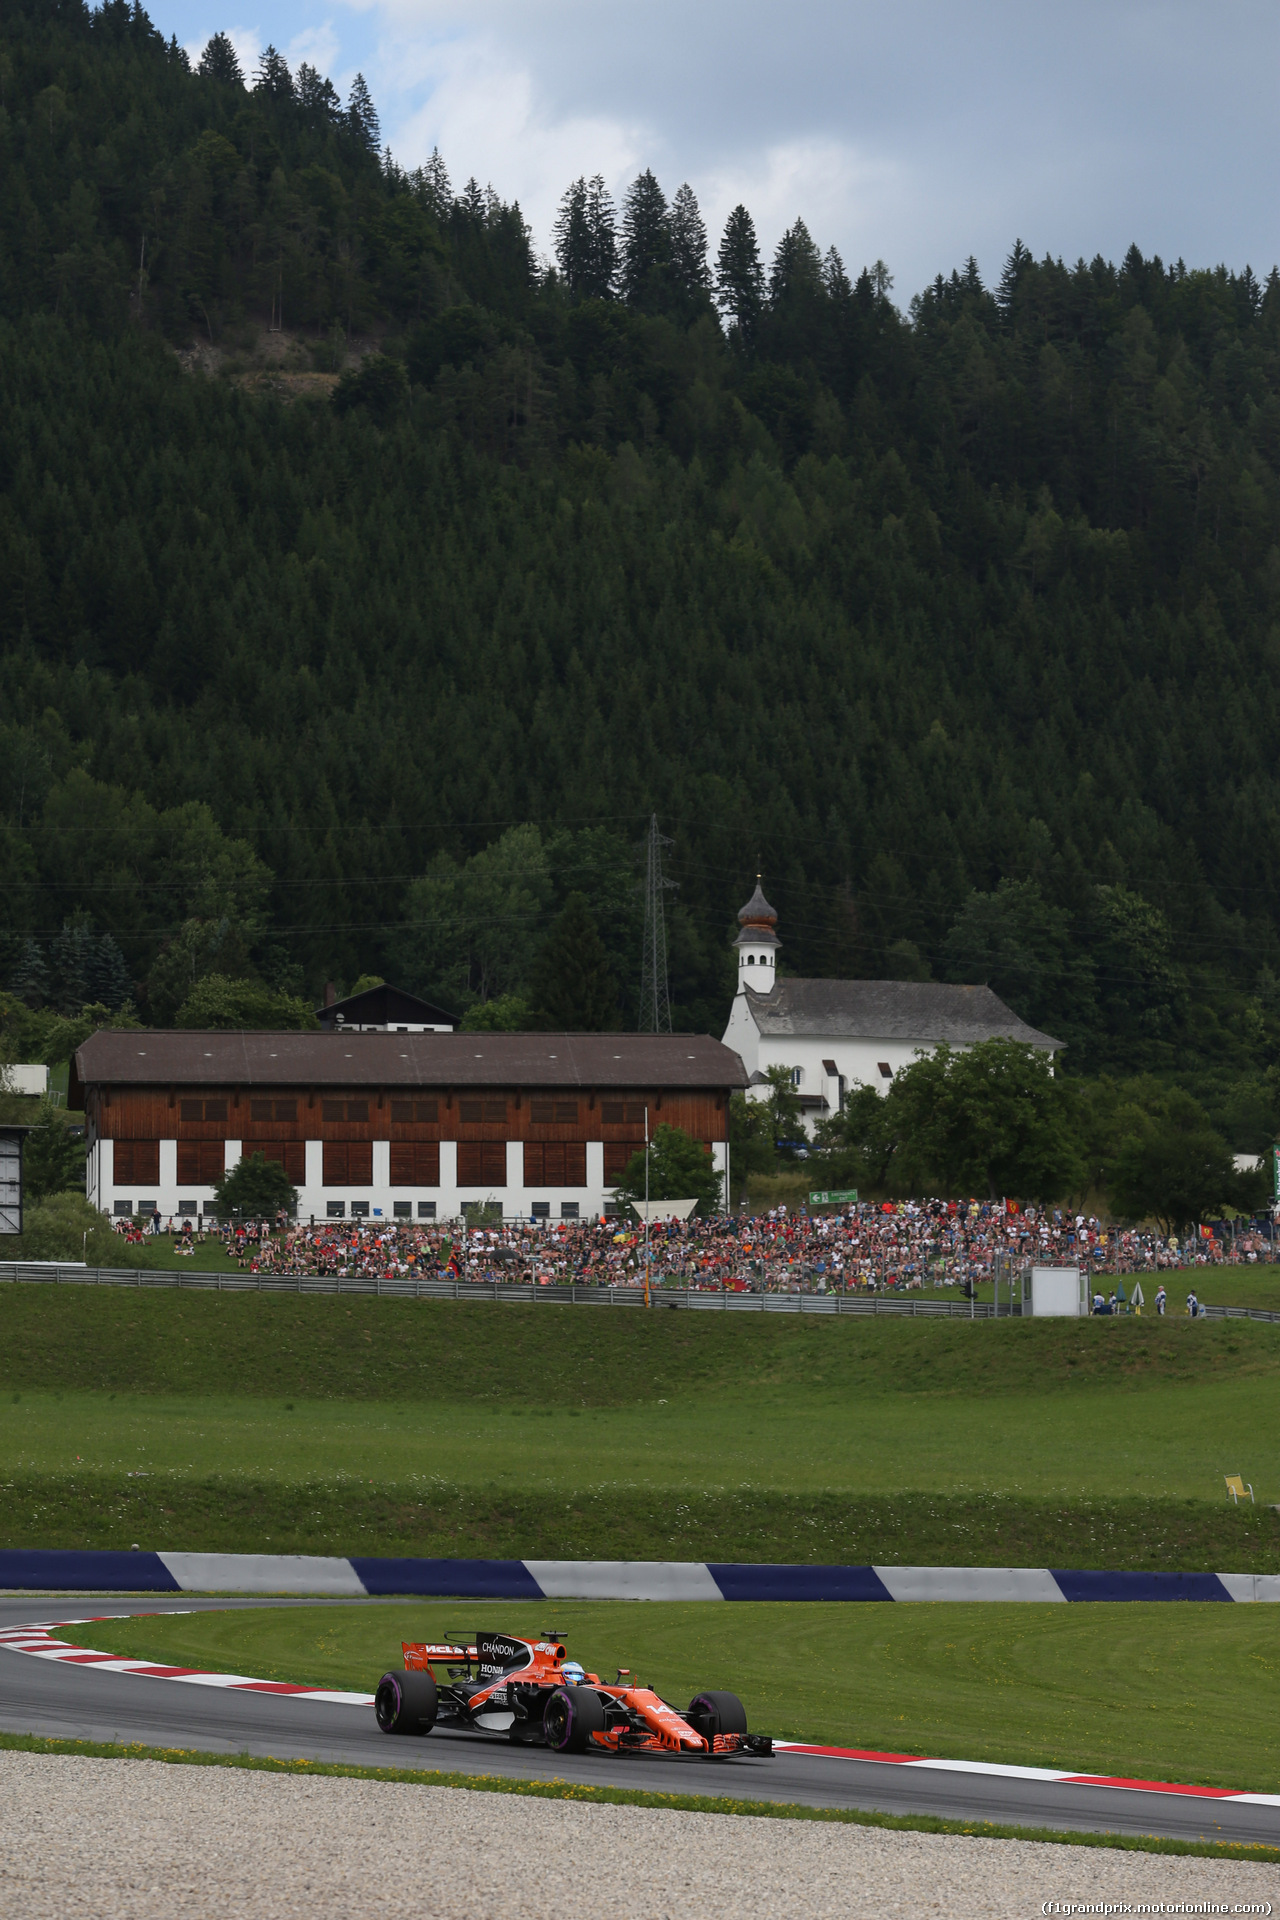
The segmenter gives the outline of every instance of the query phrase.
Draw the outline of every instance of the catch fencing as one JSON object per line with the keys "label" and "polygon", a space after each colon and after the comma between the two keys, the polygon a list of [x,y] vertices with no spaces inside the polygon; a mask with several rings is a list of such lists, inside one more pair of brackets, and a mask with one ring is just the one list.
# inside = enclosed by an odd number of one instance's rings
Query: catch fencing
{"label": "catch fencing", "polygon": [[[100,1268],[0,1262],[0,1283],[107,1286],[128,1288],[355,1296],[524,1304],[572,1304],[604,1308],[644,1306],[644,1287],[430,1279],[407,1275],[369,1276]],[[715,1312],[954,1318],[979,1320],[1021,1316],[1021,1304],[957,1301],[794,1291],[746,1292],[677,1288],[655,1282],[649,1293],[654,1308]],[[1202,1316],[1280,1322],[1280,1311],[1203,1304]]]}

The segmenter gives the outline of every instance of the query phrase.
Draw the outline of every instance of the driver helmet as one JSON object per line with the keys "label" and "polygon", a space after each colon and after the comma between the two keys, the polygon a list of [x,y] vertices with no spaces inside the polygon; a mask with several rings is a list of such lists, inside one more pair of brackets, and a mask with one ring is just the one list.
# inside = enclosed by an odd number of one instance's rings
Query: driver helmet
{"label": "driver helmet", "polygon": [[575,1661],[564,1662],[562,1669],[562,1677],[567,1684],[576,1686],[585,1683],[586,1676],[583,1666]]}

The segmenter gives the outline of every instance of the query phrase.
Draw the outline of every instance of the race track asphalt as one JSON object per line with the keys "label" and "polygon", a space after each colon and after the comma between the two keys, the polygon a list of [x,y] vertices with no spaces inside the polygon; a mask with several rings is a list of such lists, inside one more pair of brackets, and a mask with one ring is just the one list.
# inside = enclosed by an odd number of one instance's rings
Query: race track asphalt
{"label": "race track asphalt", "polygon": [[[371,1766],[416,1767],[762,1800],[1067,1830],[1156,1835],[1178,1839],[1280,1845],[1280,1808],[1143,1791],[1077,1785],[796,1754],[714,1762],[666,1757],[571,1757],[456,1733],[435,1733],[425,1741],[389,1739],[378,1731],[371,1709],[279,1695],[256,1694],[87,1669],[0,1649],[0,1729],[53,1738],[121,1742]],[[0,1595],[0,1627],[118,1614],[299,1603],[178,1596],[40,1596]],[[78,1637],[92,1647],[92,1629]]]}

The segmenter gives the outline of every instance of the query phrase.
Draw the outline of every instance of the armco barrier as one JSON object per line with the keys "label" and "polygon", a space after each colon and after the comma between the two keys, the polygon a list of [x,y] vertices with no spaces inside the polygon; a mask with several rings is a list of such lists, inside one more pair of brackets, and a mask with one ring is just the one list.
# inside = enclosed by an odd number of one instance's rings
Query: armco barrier
{"label": "armco barrier", "polygon": [[1146,1601],[1280,1602],[1280,1575],[985,1568],[942,1568],[658,1562],[585,1562],[216,1554],[0,1549],[0,1589],[95,1592],[194,1592],[339,1595],[403,1595],[502,1600],[556,1599],[880,1602],[1033,1602]]}
{"label": "armco barrier", "polygon": [[[540,1285],[495,1281],[454,1281],[399,1277],[346,1277],[294,1274],[96,1268],[0,1262],[0,1282],[242,1292],[450,1299],[467,1302],[522,1304],[573,1304],[607,1308],[643,1305],[643,1288],[566,1284]],[[990,1302],[943,1301],[896,1295],[851,1296],[798,1291],[757,1293],[675,1288],[655,1284],[650,1295],[655,1308],[718,1312],[752,1312],[905,1317],[947,1317],[988,1320],[996,1315]],[[1280,1322],[1280,1311],[1206,1305],[1201,1312],[1207,1318],[1243,1318],[1267,1322]],[[1002,1300],[997,1317],[1008,1317],[1012,1309]]]}
{"label": "armco barrier", "polygon": [[[403,1277],[345,1277],[299,1274],[89,1268],[81,1266],[41,1266],[0,1262],[0,1283],[106,1286],[140,1289],[177,1288],[206,1291],[285,1293],[419,1299],[440,1298],[469,1302],[520,1304],[576,1304],[603,1308],[643,1306],[643,1287],[566,1284],[539,1285],[497,1281],[434,1280]],[[859,1297],[803,1292],[741,1293],[672,1288],[655,1284],[650,1292],[654,1307],[711,1311],[788,1313],[921,1315],[991,1318],[991,1304],[926,1300],[909,1297]],[[1010,1310],[1001,1302],[1001,1318]]]}

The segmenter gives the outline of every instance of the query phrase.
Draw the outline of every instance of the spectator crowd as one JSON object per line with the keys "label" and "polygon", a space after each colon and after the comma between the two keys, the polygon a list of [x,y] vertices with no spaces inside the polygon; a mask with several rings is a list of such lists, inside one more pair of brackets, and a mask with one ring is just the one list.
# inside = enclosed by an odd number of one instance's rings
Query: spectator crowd
{"label": "spectator crowd", "polygon": [[[1093,1217],[974,1201],[860,1204],[814,1214],[779,1206],[766,1213],[651,1223],[647,1242],[651,1282],[682,1287],[764,1291],[885,1291],[960,1288],[966,1295],[990,1274],[999,1255],[1018,1268],[1031,1261],[1077,1265],[1092,1276],[1121,1276],[1273,1260],[1270,1224],[1241,1221],[1184,1236],[1110,1227]],[[309,1225],[283,1220],[244,1224],[182,1223],[178,1250],[216,1235],[243,1270],[345,1278],[428,1279],[546,1284],[635,1285],[643,1279],[646,1253],[644,1227],[623,1219],[526,1223],[511,1221],[492,1226],[336,1221]]]}

